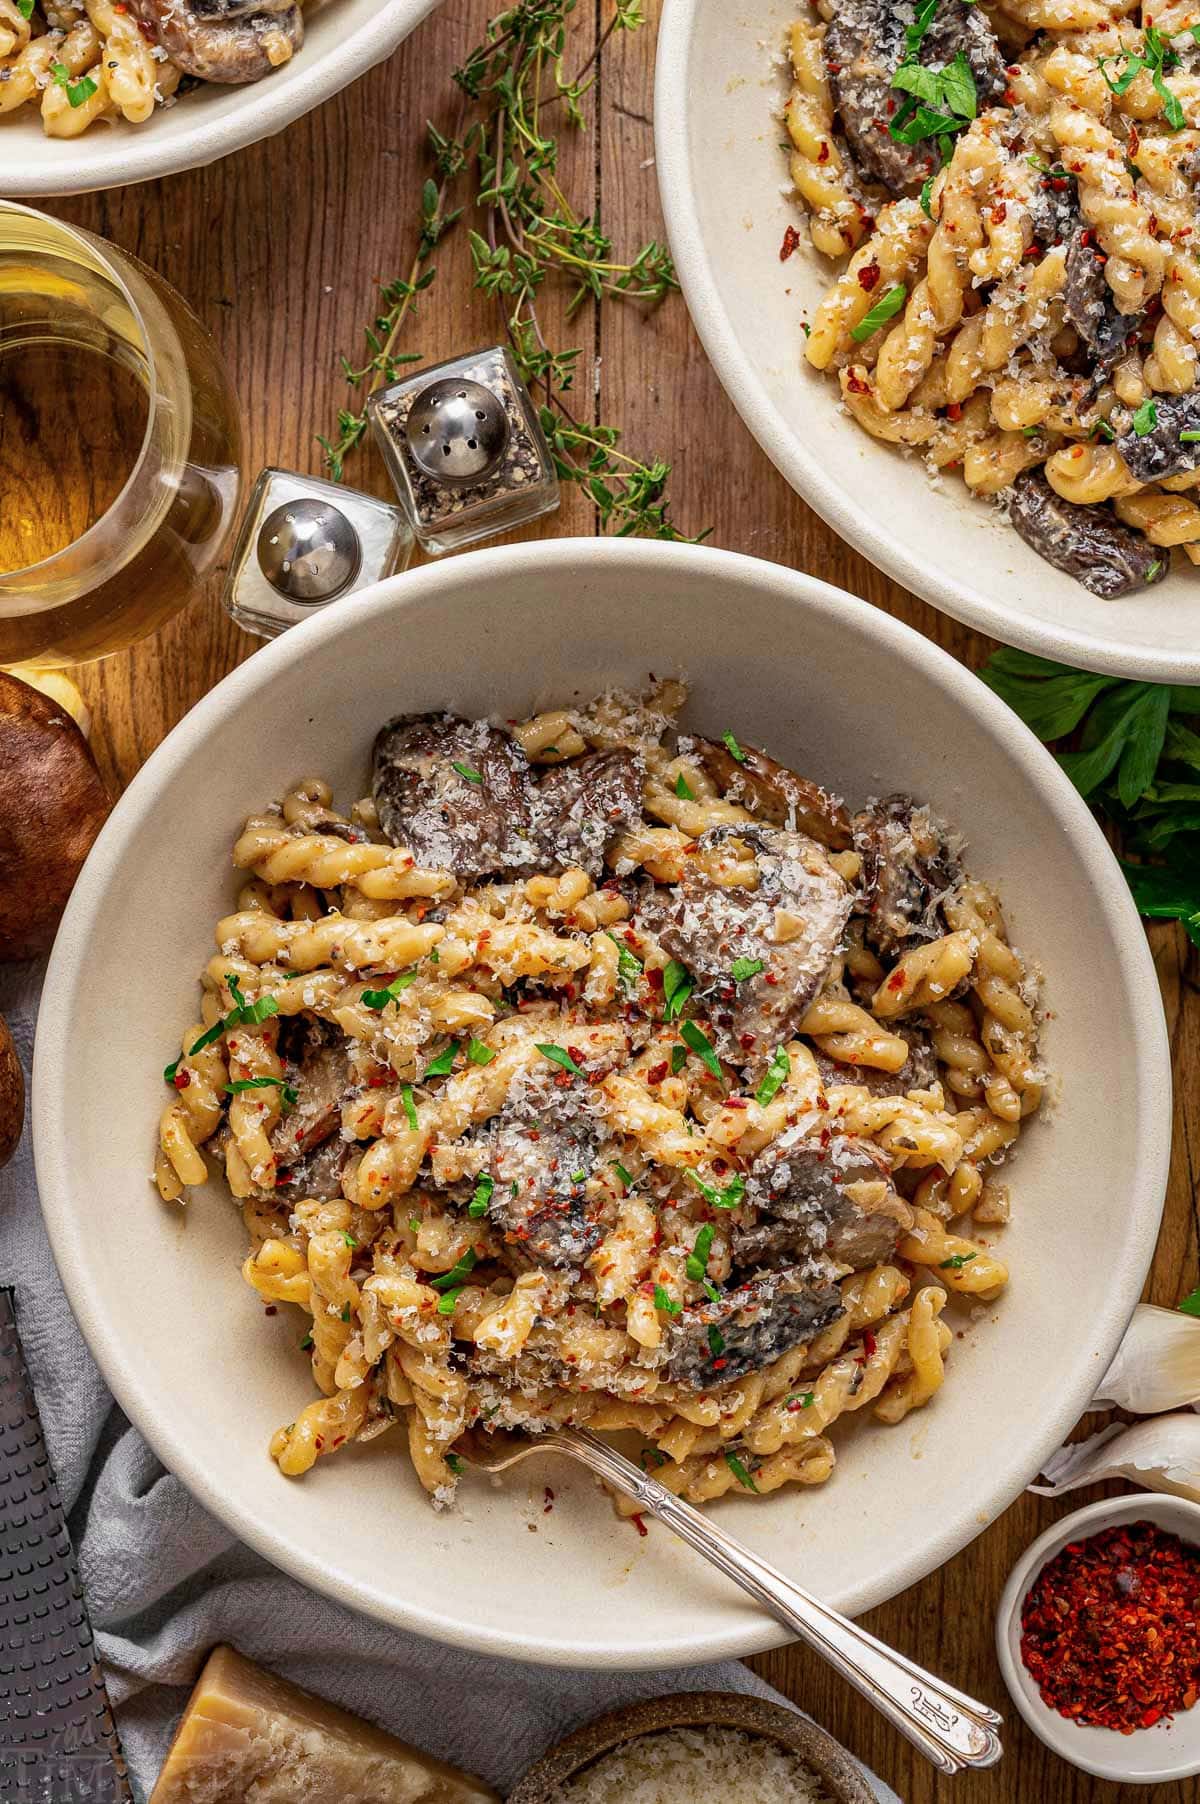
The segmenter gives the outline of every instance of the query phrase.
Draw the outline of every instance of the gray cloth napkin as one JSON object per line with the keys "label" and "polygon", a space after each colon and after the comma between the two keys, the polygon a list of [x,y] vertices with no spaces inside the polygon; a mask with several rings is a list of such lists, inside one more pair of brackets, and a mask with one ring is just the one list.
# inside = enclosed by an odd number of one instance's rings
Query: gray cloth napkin
{"label": "gray cloth napkin", "polygon": [[[189,1688],[211,1646],[225,1641],[294,1682],[368,1718],[505,1789],[551,1742],[594,1716],[628,1701],[676,1690],[719,1689],[747,1692],[785,1702],[743,1666],[734,1662],[654,1672],[593,1672],[535,1667],[458,1651],[361,1617],[285,1577],[240,1543],[167,1472],[115,1404],[72,1316],[47,1241],[37,1198],[27,1120],[25,1137],[11,1165],[0,1174],[0,1281],[16,1286],[20,1332],[52,1462],[79,1556],[82,1582],[126,1756],[141,1798],[152,1788]],[[0,966],[0,1004],[28,1077],[42,966]],[[894,1793],[871,1776],[881,1804],[900,1804]]]}

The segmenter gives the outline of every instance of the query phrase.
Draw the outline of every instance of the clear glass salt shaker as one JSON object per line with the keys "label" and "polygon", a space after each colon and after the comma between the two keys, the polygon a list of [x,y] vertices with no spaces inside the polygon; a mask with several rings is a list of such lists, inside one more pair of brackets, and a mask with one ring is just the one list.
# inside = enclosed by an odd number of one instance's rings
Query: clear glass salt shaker
{"label": "clear glass salt shaker", "polygon": [[554,466],[531,399],[507,348],[496,346],[439,364],[379,391],[367,405],[372,430],[418,541],[427,552],[437,556],[527,523],[559,507],[559,486]]}

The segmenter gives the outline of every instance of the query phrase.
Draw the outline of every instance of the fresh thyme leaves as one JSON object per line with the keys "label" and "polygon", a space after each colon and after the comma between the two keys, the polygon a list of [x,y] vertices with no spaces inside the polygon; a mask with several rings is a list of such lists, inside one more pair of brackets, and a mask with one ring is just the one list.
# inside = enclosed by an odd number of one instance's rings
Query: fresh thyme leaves
{"label": "fresh thyme leaves", "polygon": [[679,1315],[682,1311],[682,1304],[671,1297],[661,1284],[656,1283],[654,1287],[654,1302],[655,1308],[671,1315]]}
{"label": "fresh thyme leaves", "polygon": [[1058,761],[1082,795],[1118,833],[1124,854],[1122,866],[1139,912],[1150,918],[1179,919],[1189,939],[1200,947],[1200,730],[1200,688],[1135,682],[1077,670],[1006,647],[994,654],[980,674],[1046,744],[1071,738],[1070,748],[1057,751]]}
{"label": "fresh thyme leaves", "polygon": [[495,1181],[491,1174],[484,1173],[479,1178],[468,1208],[468,1215],[473,1219],[480,1219],[486,1215],[494,1189]]}
{"label": "fresh thyme leaves", "polygon": [[725,1451],[725,1460],[730,1470],[741,1485],[752,1492],[757,1493],[758,1488],[754,1480],[740,1459],[733,1452]]}
{"label": "fresh thyme leaves", "polygon": [[676,960],[671,960],[665,968],[663,974],[664,999],[665,1003],[664,1019],[670,1021],[678,1018],[695,988],[695,980],[684,965]]}
{"label": "fresh thyme leaves", "polygon": [[860,343],[866,340],[898,313],[904,304],[908,289],[901,283],[886,292],[857,325],[852,328],[850,335],[854,341]]}
{"label": "fresh thyme leaves", "polygon": [[711,1041],[695,1022],[686,1019],[680,1026],[680,1035],[692,1052],[698,1057],[713,1076],[722,1081],[724,1076],[721,1065]]}
{"label": "fresh thyme leaves", "polygon": [[[416,247],[407,276],[381,286],[379,311],[365,335],[366,360],[359,368],[344,357],[340,363],[350,391],[331,435],[320,439],[329,473],[340,481],[346,458],[361,444],[367,429],[366,401],[422,356],[399,350],[402,335],[438,271],[432,254],[463,221],[475,290],[497,302],[513,356],[534,397],[560,480],[577,484],[595,508],[602,528],[620,534],[683,539],[671,518],[667,490],[671,466],[659,458],[639,459],[624,451],[621,430],[568,404],[581,350],[550,345],[539,309],[542,292],[566,290],[568,320],[587,303],[614,302],[651,309],[679,287],[666,246],[652,240],[622,261],[596,216],[577,213],[559,180],[560,135],[587,129],[583,102],[597,82],[602,58],[613,37],[637,30],[646,22],[642,0],[617,0],[607,27],[591,42],[595,10],[574,0],[518,0],[490,18],[481,41],[452,75],[460,93],[456,122],[448,135],[430,124],[427,138],[434,169],[418,197]],[[574,43],[579,43],[578,68],[570,73]]]}
{"label": "fresh thyme leaves", "polygon": [[574,1075],[579,1076],[583,1075],[581,1068],[568,1051],[556,1045],[536,1043],[536,1048],[545,1058],[558,1065],[564,1070]]}
{"label": "fresh thyme leaves", "polygon": [[415,969],[400,974],[390,985],[382,989],[367,989],[362,992],[361,1000],[365,1006],[373,1010],[381,1011],[405,989],[416,981],[419,974]]}
{"label": "fresh thyme leaves", "polygon": [[755,1099],[758,1104],[765,1107],[774,1097],[790,1073],[790,1057],[785,1047],[780,1046],[773,1053],[765,1073],[755,1093]]}

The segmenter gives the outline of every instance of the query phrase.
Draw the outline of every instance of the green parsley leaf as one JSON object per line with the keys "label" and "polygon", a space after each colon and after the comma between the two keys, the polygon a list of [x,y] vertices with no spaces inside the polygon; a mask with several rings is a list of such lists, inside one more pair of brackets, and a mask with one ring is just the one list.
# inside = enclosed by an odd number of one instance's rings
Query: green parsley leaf
{"label": "green parsley leaf", "polygon": [[542,1055],[565,1070],[574,1075],[579,1076],[583,1075],[582,1069],[565,1049],[552,1044],[537,1043],[536,1048]]}
{"label": "green parsley leaf", "polygon": [[687,1054],[685,1046],[677,1044],[671,1047],[669,1058],[670,1068],[672,1075],[679,1075],[686,1063]]}
{"label": "green parsley leaf", "polygon": [[1158,575],[1162,568],[1162,560],[1156,560],[1146,569],[1144,580],[1148,583],[1153,581]]}
{"label": "green parsley leaf", "polygon": [[668,1021],[677,1019],[695,989],[695,980],[682,963],[672,959],[665,968],[663,974],[664,999],[665,1003],[664,1018]]}
{"label": "green parsley leaf", "polygon": [[299,1344],[301,1350],[307,1350],[311,1349],[314,1343],[312,1334],[310,1330]]}
{"label": "green parsley leaf", "polygon": [[585,1183],[587,1179],[587,1172],[582,1168],[575,1171],[570,1174],[570,1180],[572,1184],[577,1185]]}
{"label": "green parsley leaf", "polygon": [[97,92],[98,85],[92,77],[85,75],[73,82],[68,68],[60,62],[55,62],[51,67],[51,74],[54,83],[64,89],[71,109],[76,109]]}
{"label": "green parsley leaf", "polygon": [[1179,442],[1184,443],[1191,443],[1200,442],[1200,431],[1192,430],[1184,430],[1179,433]]}
{"label": "green parsley leaf", "polygon": [[901,310],[907,297],[907,287],[903,284],[897,284],[885,293],[860,322],[852,328],[850,335],[854,342],[861,343],[868,339]]}
{"label": "green parsley leaf", "polygon": [[813,1404],[815,1392],[810,1390],[803,1394],[798,1393],[788,1396],[785,1400],[785,1407],[791,1409],[808,1408]]}
{"label": "green parsley leaf", "polygon": [[618,979],[625,993],[633,992],[644,969],[642,963],[618,935],[610,930],[606,930],[607,935],[617,948],[618,962]]}
{"label": "green parsley leaf", "polygon": [[931,219],[933,218],[931,199],[931,194],[935,179],[935,174],[930,174],[923,184],[920,192],[919,203],[924,213]]}
{"label": "green parsley leaf", "polygon": [[693,800],[694,796],[684,776],[680,773],[677,777],[674,790],[677,797],[686,800]]}
{"label": "green parsley leaf", "polygon": [[720,1062],[710,1040],[694,1021],[686,1020],[680,1026],[680,1035],[687,1045],[701,1060],[711,1074],[722,1082],[724,1075]]}
{"label": "green parsley leaf", "polygon": [[414,1233],[419,1233],[422,1225],[421,1217],[416,1215],[410,1215],[408,1219],[408,1225],[410,1230]]}
{"label": "green parsley leaf", "polygon": [[957,1254],[939,1263],[938,1269],[949,1270],[961,1270],[964,1265],[978,1257],[975,1252],[964,1254]]}
{"label": "green parsley leaf", "polygon": [[724,1353],[726,1345],[725,1338],[714,1324],[707,1329],[707,1340],[710,1351],[715,1358],[720,1356]]}
{"label": "green parsley leaf", "polygon": [[656,1309],[674,1315],[682,1314],[682,1304],[672,1298],[662,1285],[656,1283],[654,1287],[654,1302]]}
{"label": "green parsley leaf", "polygon": [[351,1307],[348,1301],[343,1305],[340,1318],[343,1323],[348,1323],[351,1318]]}
{"label": "green parsley leaf", "polygon": [[452,1473],[456,1476],[461,1476],[464,1470],[464,1463],[461,1457],[453,1453],[448,1453],[445,1457],[445,1463]]}
{"label": "green parsley leaf", "polygon": [[740,983],[762,972],[765,968],[764,960],[756,959],[738,958],[733,961],[730,970],[730,975],[735,983]]}
{"label": "green parsley leaf", "polygon": [[687,1277],[694,1281],[700,1281],[705,1277],[715,1231],[712,1223],[702,1225],[698,1232],[691,1252],[688,1256],[685,1269]]}
{"label": "green parsley leaf", "polygon": [[453,1314],[459,1297],[462,1293],[463,1285],[448,1291],[440,1296],[437,1306],[437,1314],[448,1316]]}
{"label": "green parsley leaf", "polygon": [[736,762],[744,765],[747,761],[747,755],[731,731],[726,729],[722,734],[722,741]]}
{"label": "green parsley leaf", "polygon": [[755,1099],[760,1106],[765,1106],[770,1103],[790,1074],[790,1057],[785,1047],[780,1046],[773,1053],[765,1073],[755,1093]]}
{"label": "green parsley leaf", "polygon": [[390,985],[382,989],[367,989],[362,992],[361,1000],[364,1005],[372,1010],[381,1011],[405,989],[417,980],[419,973],[415,968],[400,974]]}
{"label": "green parsley leaf", "polygon": [[1158,423],[1157,405],[1153,399],[1147,399],[1134,412],[1131,423],[1133,430],[1138,437],[1146,436],[1155,429]]}
{"label": "green parsley leaf", "polygon": [[459,1050],[459,1043],[452,1041],[431,1061],[422,1074],[423,1079],[431,1076],[448,1074],[452,1069],[454,1062]]}
{"label": "green parsley leaf", "polygon": [[34,0],[16,0],[18,10],[22,18],[27,21],[31,18],[34,4]]}
{"label": "green parsley leaf", "polygon": [[723,1192],[705,1180],[692,1168],[685,1168],[683,1174],[686,1180],[692,1183],[701,1193],[713,1208],[730,1209],[738,1206],[745,1194],[745,1181],[741,1174],[735,1174]]}
{"label": "green parsley leaf", "polygon": [[467,1050],[468,1059],[476,1065],[485,1066],[491,1062],[496,1056],[496,1052],[481,1041],[473,1037],[468,1041]]}
{"label": "green parsley leaf", "polygon": [[757,1494],[757,1486],[744,1465],[733,1452],[727,1451],[724,1456],[729,1468],[740,1484],[745,1488]]}
{"label": "green parsley leaf", "polygon": [[231,1081],[223,1087],[227,1093],[238,1094],[252,1090],[276,1087],[280,1089],[283,1103],[290,1107],[298,1102],[298,1090],[281,1078],[268,1076]]}
{"label": "green parsley leaf", "polygon": [[402,1086],[401,1095],[404,1111],[409,1129],[413,1132],[417,1132],[420,1127],[411,1084],[406,1083]]}
{"label": "green parsley leaf", "polygon": [[628,1170],[619,1162],[613,1161],[613,1167],[627,1195],[632,1190],[634,1181]]}
{"label": "green parsley leaf", "polygon": [[1178,1308],[1181,1312],[1200,1318],[1200,1287],[1197,1287],[1178,1303]]}
{"label": "green parsley leaf", "polygon": [[359,1243],[355,1237],[347,1231],[343,1231],[343,1240],[346,1247],[352,1250],[357,1249]]}
{"label": "green parsley leaf", "polygon": [[706,1277],[701,1282],[704,1290],[709,1299],[717,1304],[721,1301],[721,1293],[711,1280]]}
{"label": "green parsley leaf", "polygon": [[473,784],[482,785],[484,780],[482,774],[477,770],[463,763],[452,761],[452,768],[462,777]]}
{"label": "green parsley leaf", "polygon": [[468,1208],[468,1216],[474,1219],[481,1219],[486,1215],[494,1189],[495,1181],[491,1174],[483,1173],[479,1178]]}
{"label": "green parsley leaf", "polygon": [[470,1247],[449,1271],[429,1280],[434,1289],[444,1291],[457,1286],[461,1288],[464,1281],[478,1262],[479,1255],[474,1247]]}

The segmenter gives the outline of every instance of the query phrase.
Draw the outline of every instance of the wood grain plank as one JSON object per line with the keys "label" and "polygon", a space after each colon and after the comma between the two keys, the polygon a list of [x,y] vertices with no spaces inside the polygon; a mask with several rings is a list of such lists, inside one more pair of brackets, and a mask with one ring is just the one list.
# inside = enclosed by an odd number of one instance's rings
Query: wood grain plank
{"label": "wood grain plank", "polygon": [[[428,170],[422,134],[427,117],[449,130],[458,104],[448,77],[492,10],[486,0],[448,0],[386,65],[282,137],[213,167],[134,190],[65,202],[59,212],[133,250],[175,283],[214,332],[234,372],[246,427],[246,467],[252,474],[267,462],[319,470],[314,434],[331,421],[342,394],[335,353],[354,353],[374,284],[407,268],[415,197]],[[551,302],[545,315],[551,331],[584,348],[576,396],[586,415],[622,425],[629,452],[673,461],[672,493],[678,523],[692,533],[711,526],[713,543],[801,568],[863,596],[976,667],[990,644],[906,593],[834,536],[773,470],[724,396],[677,298],[650,317],[613,305],[598,327],[586,312],[567,328]],[[952,1795],[963,1804],[1122,1804],[1136,1794],[1075,1774],[1025,1731],[1005,1695],[991,1642],[995,1606],[1013,1560],[1065,1507],[1026,1495],[948,1565],[865,1619],[872,1630],[1007,1712],[1006,1759],[998,1771],[956,1779]],[[169,728],[256,644],[224,618],[215,581],[159,638],[83,673],[95,714],[97,752],[114,785],[126,782]],[[563,179],[573,196],[599,198],[605,228],[623,252],[664,234],[652,163],[653,30],[615,41],[588,111],[589,131],[565,146]],[[1195,959],[1177,929],[1164,925],[1150,934],[1168,1012],[1177,1081],[1175,1150],[1163,1232],[1146,1295],[1169,1305],[1197,1280],[1197,1176],[1200,1170],[1200,1008]],[[952,1793],[814,1657],[794,1646],[753,1661],[755,1667],[877,1769],[910,1804]],[[436,253],[440,273],[408,341],[432,358],[497,338],[496,312],[469,290],[465,246],[458,240]],[[595,531],[592,510],[572,493],[541,534]],[[384,474],[370,453],[347,472],[352,481],[386,495]],[[609,16],[609,0],[582,0],[590,38]],[[1195,1787],[1157,1788],[1159,1804],[1194,1804]]]}

